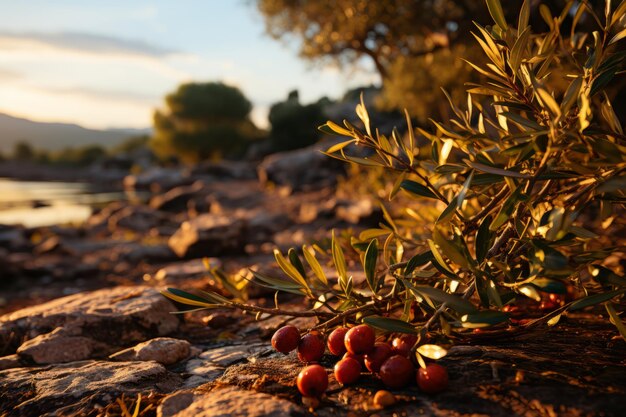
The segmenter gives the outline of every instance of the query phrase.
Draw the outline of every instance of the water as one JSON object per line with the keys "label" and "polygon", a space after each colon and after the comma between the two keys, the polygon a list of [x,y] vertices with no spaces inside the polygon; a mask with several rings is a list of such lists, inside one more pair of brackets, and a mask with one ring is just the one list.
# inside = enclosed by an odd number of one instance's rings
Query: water
{"label": "water", "polygon": [[78,224],[85,221],[91,214],[95,206],[126,198],[123,192],[107,192],[95,189],[93,185],[86,183],[50,182],[32,181],[18,181],[4,178],[0,178],[0,224],[21,224],[28,227],[34,227],[58,224]]}

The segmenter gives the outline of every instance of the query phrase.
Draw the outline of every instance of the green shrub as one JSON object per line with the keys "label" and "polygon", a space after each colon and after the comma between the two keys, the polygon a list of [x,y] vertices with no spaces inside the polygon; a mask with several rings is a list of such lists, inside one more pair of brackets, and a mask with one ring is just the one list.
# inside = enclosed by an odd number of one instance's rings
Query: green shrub
{"label": "green shrub", "polygon": [[311,145],[317,141],[321,136],[320,132],[312,127],[323,123],[325,119],[323,111],[323,99],[316,103],[305,105],[300,103],[297,90],[289,93],[287,100],[282,102],[276,103],[271,106],[268,117],[271,127],[271,132],[269,137],[273,151],[282,151],[296,149]]}
{"label": "green shrub", "polygon": [[[483,62],[469,64],[488,81],[469,85],[467,101],[462,107],[451,101],[453,119],[445,123],[433,121],[433,130],[413,129],[407,112],[408,134],[403,138],[395,131],[386,136],[371,125],[363,102],[356,109],[363,127],[327,122],[321,130],[350,138],[328,149],[327,154],[338,159],[396,173],[389,199],[401,192],[415,198],[415,203],[404,207],[398,219],[385,210],[385,223],[348,240],[333,239],[327,252],[337,271],[337,282],[327,277],[310,247],[302,247],[303,263],[295,249],[285,256],[275,250],[276,259],[287,278],[278,278],[255,274],[257,281],[270,288],[300,294],[309,299],[321,323],[314,328],[327,330],[343,322],[365,322],[388,331],[425,333],[438,327],[445,334],[465,335],[475,328],[497,326],[508,322],[507,305],[530,298],[539,301],[549,294],[569,295],[570,299],[524,327],[544,323],[555,325],[563,313],[603,303],[611,320],[626,339],[626,329],[618,314],[626,285],[618,260],[624,256],[624,237],[621,232],[626,188],[626,137],[605,91],[623,67],[626,52],[621,47],[626,36],[626,2],[600,16],[582,2],[573,14],[570,5],[554,17],[544,5],[539,10],[551,29],[545,33],[534,33],[528,25],[531,2],[525,1],[515,26],[504,19],[498,0],[487,0],[495,27],[476,26],[475,37],[485,55]],[[197,306],[241,308],[271,314],[291,314],[278,308],[261,310],[212,294],[200,298],[172,289],[164,294]],[[355,253],[362,261],[365,281],[356,285],[345,260]],[[581,18],[592,19],[598,27],[591,33],[576,30]],[[354,147],[371,148],[373,156],[365,158],[353,156]],[[562,23],[573,15],[570,30],[562,30]],[[425,316],[413,315],[416,306]]]}
{"label": "green shrub", "polygon": [[243,154],[252,139],[258,137],[259,131],[249,119],[251,104],[237,88],[218,83],[191,83],[181,85],[176,91],[166,97],[167,111],[156,111],[153,118],[155,132],[150,145],[157,155],[164,158],[176,156],[185,162],[193,163],[207,159],[217,159],[223,157],[235,157]]}

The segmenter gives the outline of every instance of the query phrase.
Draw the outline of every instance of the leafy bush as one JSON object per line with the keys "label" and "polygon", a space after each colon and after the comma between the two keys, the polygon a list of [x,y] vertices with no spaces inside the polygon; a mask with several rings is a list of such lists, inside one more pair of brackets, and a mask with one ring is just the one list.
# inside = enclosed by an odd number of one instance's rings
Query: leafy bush
{"label": "leafy bush", "polygon": [[252,105],[237,88],[218,83],[190,83],[181,85],[176,91],[166,97],[167,111],[156,111],[154,115],[155,132],[151,145],[157,155],[164,157],[178,156],[183,161],[192,163],[211,158],[216,159],[225,156],[237,156],[243,154],[251,139],[258,137],[258,130],[248,117]]}
{"label": "leafy bush", "polygon": [[296,149],[308,146],[314,143],[320,138],[321,134],[313,128],[323,122],[325,119],[323,112],[323,99],[316,103],[304,105],[299,102],[299,98],[297,90],[289,93],[287,100],[283,102],[275,103],[270,109],[268,117],[271,127],[271,132],[269,137],[273,151],[280,151]]}
{"label": "leafy bush", "polygon": [[[417,204],[403,207],[402,216],[394,218],[385,210],[386,223],[343,242],[334,237],[328,250],[315,248],[331,257],[337,272],[336,281],[325,274],[311,247],[302,247],[303,262],[294,248],[286,256],[275,250],[276,259],[287,278],[276,278],[254,273],[260,285],[305,296],[314,305],[311,311],[295,312],[251,306],[210,293],[200,297],[170,288],[164,295],[200,307],[243,308],[257,313],[317,316],[321,323],[313,328],[326,330],[345,322],[364,322],[388,331],[425,334],[438,327],[442,333],[464,335],[472,329],[507,324],[511,305],[530,298],[540,302],[548,294],[557,294],[561,301],[549,313],[526,324],[527,328],[540,323],[556,324],[563,313],[603,303],[611,320],[626,339],[626,329],[618,314],[626,285],[618,262],[624,251],[623,221],[626,184],[626,137],[605,91],[623,67],[626,52],[618,47],[626,34],[626,1],[612,11],[609,1],[605,16],[599,16],[582,1],[574,11],[570,5],[555,17],[544,5],[539,10],[551,28],[545,33],[534,33],[529,25],[530,1],[524,2],[515,28],[505,20],[498,0],[486,1],[497,25],[490,28],[476,26],[475,36],[486,57],[484,63],[468,63],[489,81],[470,85],[465,106],[450,103],[455,117],[447,123],[433,122],[433,132],[413,128],[407,112],[408,135],[401,137],[396,130],[385,136],[372,126],[363,102],[356,109],[362,128],[345,121],[340,125],[330,121],[321,130],[350,138],[326,150],[328,155],[352,163],[392,171],[396,177],[389,199],[401,192],[414,197]],[[350,254],[359,254],[366,280],[357,283],[348,267]],[[576,31],[581,18],[592,19],[598,26],[593,33]],[[372,149],[372,157],[354,157],[355,146]],[[569,31],[561,30],[567,16],[573,17]]]}

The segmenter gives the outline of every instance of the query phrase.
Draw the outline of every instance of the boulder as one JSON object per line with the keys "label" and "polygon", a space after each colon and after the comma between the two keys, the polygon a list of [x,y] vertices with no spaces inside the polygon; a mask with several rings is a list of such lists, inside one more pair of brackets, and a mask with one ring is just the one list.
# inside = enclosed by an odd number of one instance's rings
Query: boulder
{"label": "boulder", "polygon": [[171,249],[180,257],[193,258],[218,255],[242,253],[245,243],[245,237],[244,235],[246,223],[244,220],[223,215],[215,214],[202,214],[195,218],[183,223],[173,236],[167,241]]}
{"label": "boulder", "polygon": [[165,365],[172,365],[190,356],[191,350],[191,345],[188,341],[172,338],[164,337],[160,337],[139,344],[131,348],[125,349],[110,356],[111,359],[125,361],[155,361]]}
{"label": "boulder", "polygon": [[130,190],[146,190],[148,189],[155,192],[162,192],[178,186],[191,183],[190,178],[186,177],[181,170],[173,168],[153,167],[139,174],[126,176],[123,181],[124,188]]}
{"label": "boulder", "polygon": [[377,227],[379,223],[384,221],[384,218],[382,210],[379,206],[375,206],[370,199],[364,199],[356,201],[344,200],[339,201],[335,209],[335,214],[337,218],[351,224],[357,224],[364,227]]}
{"label": "boulder", "polygon": [[199,194],[204,187],[204,183],[201,181],[197,181],[188,186],[182,186],[176,187],[166,192],[166,193],[154,196],[150,201],[149,205],[154,209],[163,211],[180,212],[187,210],[189,202],[199,197]]}
{"label": "boulder", "polygon": [[346,164],[325,155],[321,152],[332,145],[328,141],[305,148],[273,154],[265,158],[258,167],[258,175],[262,184],[271,183],[288,187],[293,191],[321,189],[335,184],[338,176],[345,172]]}
{"label": "boulder", "polygon": [[146,395],[152,392],[168,393],[179,386],[181,381],[179,377],[169,372],[161,365],[155,362],[120,362],[83,361],[40,368],[18,368],[0,371],[0,415],[44,416],[92,415],[95,406],[102,407],[111,403],[123,393],[127,396],[133,396],[139,393]]}
{"label": "boulder", "polygon": [[107,225],[110,232],[114,232],[121,228],[139,232],[146,232],[152,228],[167,220],[166,214],[157,211],[150,207],[141,205],[131,205],[133,206],[128,206],[116,212],[109,217],[107,221]]}
{"label": "boulder", "polygon": [[[155,337],[170,334],[178,329],[180,319],[169,313],[176,310],[172,303],[151,287],[116,287],[85,293],[80,293],[61,298],[36,306],[26,308],[0,317],[0,346],[8,346],[6,353],[17,352],[20,356],[37,363],[46,363],[79,360],[108,355],[123,347]],[[81,348],[71,347],[74,342]],[[69,348],[70,352],[58,352]],[[21,342],[21,346],[14,345]]]}
{"label": "boulder", "polygon": [[201,162],[193,166],[190,171],[190,175],[194,177],[205,177],[209,179],[220,181],[233,179],[236,180],[248,180],[257,178],[253,163],[242,161],[207,161],[205,162]]}

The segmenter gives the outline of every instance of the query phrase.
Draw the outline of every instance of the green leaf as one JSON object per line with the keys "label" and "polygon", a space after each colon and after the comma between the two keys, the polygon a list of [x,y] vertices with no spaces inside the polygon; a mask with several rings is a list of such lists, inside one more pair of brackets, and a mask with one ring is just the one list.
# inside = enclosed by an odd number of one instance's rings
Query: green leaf
{"label": "green leaf", "polygon": [[334,264],[337,271],[339,280],[342,288],[347,288],[348,280],[347,271],[347,267],[344,255],[342,250],[335,237],[334,231],[333,229],[332,237],[331,248],[333,259]]}
{"label": "green leaf", "polygon": [[419,266],[425,265],[433,259],[433,255],[432,251],[428,251],[423,253],[413,256],[408,262],[404,272],[405,275],[409,275]]}
{"label": "green leaf", "polygon": [[499,293],[495,284],[493,280],[489,279],[486,284],[486,292],[489,299],[491,303],[492,304],[500,308],[502,308],[503,304]]}
{"label": "green leaf", "polygon": [[464,172],[467,168],[465,166],[456,164],[443,164],[445,165],[440,165],[435,168],[435,172],[438,174],[443,175],[454,173]]}
{"label": "green leaf", "polygon": [[232,296],[242,299],[246,298],[246,293],[240,290],[233,284],[229,278],[229,276],[219,269],[215,268],[208,271]]}
{"label": "green leaf", "polygon": [[443,290],[428,286],[416,285],[411,287],[412,289],[422,295],[430,298],[440,303],[446,303],[448,307],[462,314],[471,314],[477,312],[475,306],[470,302],[456,295],[445,292]]}
{"label": "green leaf", "polygon": [[334,145],[327,149],[326,153],[332,154],[343,149],[352,143],[356,142],[356,140],[352,139],[354,140],[350,140],[338,143]]}
{"label": "green leaf", "polygon": [[530,283],[535,286],[544,292],[558,294],[563,294],[567,293],[567,288],[565,284],[561,281],[553,279],[545,278],[536,278]]}
{"label": "green leaf", "polygon": [[[194,294],[189,293],[185,291],[173,288],[167,288],[166,290],[161,292],[162,295],[172,300],[185,305],[189,305],[198,307],[203,308],[208,308],[223,307],[224,303],[220,301],[216,298],[214,299],[210,299],[204,298]],[[231,301],[225,300],[229,303]]]}
{"label": "green leaf", "polygon": [[490,310],[486,311],[481,311],[476,313],[464,315],[461,319],[463,328],[482,328],[487,327],[498,324],[504,322],[508,320],[508,314],[497,311],[493,311]]}
{"label": "green leaf", "polygon": [[368,241],[377,237],[378,237],[390,234],[391,231],[388,229],[381,229],[375,228],[373,229],[369,229],[365,230],[359,234],[359,240],[364,241]]}
{"label": "green leaf", "polygon": [[345,136],[352,136],[352,132],[351,131],[346,129],[339,125],[338,125],[331,121],[327,121],[326,124],[330,129],[340,135]]}
{"label": "green leaf", "polygon": [[535,286],[529,284],[525,284],[518,287],[517,286],[517,291],[522,294],[529,298],[530,298],[538,302],[540,302],[542,298],[537,289]]}
{"label": "green leaf", "polygon": [[546,107],[554,116],[558,117],[562,114],[559,106],[554,98],[548,91],[542,88],[537,88],[536,91],[537,96],[540,100],[544,107]]}
{"label": "green leaf", "polygon": [[446,271],[451,274],[455,274],[454,273],[447,264],[444,259],[439,249],[435,243],[435,242],[429,239],[428,241],[427,241],[434,258],[432,261]]}
{"label": "green leaf", "polygon": [[476,256],[478,263],[482,262],[485,258],[488,251],[491,246],[493,236],[489,228],[492,219],[491,216],[486,216],[482,221],[477,231],[476,236]]}
{"label": "green leaf", "polygon": [[303,277],[297,269],[290,263],[285,259],[278,249],[274,249],[274,255],[277,262],[280,268],[291,278],[302,287],[307,289],[310,292],[308,285]]}
{"label": "green leaf", "polygon": [[416,328],[411,324],[404,321],[392,318],[383,317],[377,316],[371,316],[363,318],[363,322],[368,325],[388,332],[401,333],[416,334],[417,332]]}
{"label": "green leaf", "polygon": [[290,262],[298,271],[302,277],[306,277],[306,272],[302,263],[299,257],[295,248],[290,248],[288,251],[288,257]]}
{"label": "green leaf", "polygon": [[524,1],[520,10],[518,20],[518,37],[528,26],[530,14],[530,4],[529,0],[524,0]]}
{"label": "green leaf", "polygon": [[476,170],[492,174],[500,175],[508,177],[521,178],[531,178],[531,176],[526,174],[522,174],[518,172],[504,169],[491,166],[471,161],[467,159],[463,159],[465,163],[472,168],[476,169]]}
{"label": "green leaf", "polygon": [[447,350],[437,345],[431,344],[425,344],[418,347],[417,351],[421,355],[430,359],[437,360],[442,358],[447,355]]}
{"label": "green leaf", "polygon": [[368,284],[373,293],[376,293],[378,289],[378,281],[376,275],[376,266],[378,258],[378,242],[376,238],[370,241],[365,254],[364,265],[364,270]]}
{"label": "green leaf", "polygon": [[423,185],[414,181],[410,180],[404,180],[400,185],[401,188],[413,194],[428,198],[439,199],[430,189]]}
{"label": "green leaf", "polygon": [[621,289],[619,290],[610,291],[589,296],[579,299],[570,304],[567,310],[573,311],[578,310],[601,303],[609,300],[613,298],[626,292],[626,289]]}
{"label": "green leaf", "polygon": [[552,29],[554,25],[554,23],[552,15],[548,6],[544,4],[540,4],[539,6],[539,10],[540,14],[548,26]]}
{"label": "green leaf", "polygon": [[626,28],[625,28],[619,32],[609,41],[609,45],[610,45],[619,41],[622,39],[626,38]]}
{"label": "green leaf", "polygon": [[501,226],[508,220],[515,210],[517,204],[520,200],[521,191],[522,187],[518,187],[509,197],[502,206],[500,210],[494,219],[489,228],[490,231],[495,231]]}
{"label": "green leaf", "polygon": [[436,221],[436,223],[440,223],[445,221],[446,220],[454,214],[458,206],[458,198],[456,195],[450,202],[448,205],[440,215]]}
{"label": "green leaf", "polygon": [[606,303],[605,306],[610,318],[610,321],[615,325],[623,339],[626,341],[626,325],[623,323],[614,307],[613,307],[612,303]]}
{"label": "green leaf", "polygon": [[618,275],[610,269],[599,265],[591,265],[589,269],[592,275],[596,281],[603,285],[614,285],[620,287],[626,287],[626,278]]}
{"label": "green leaf", "polygon": [[273,290],[286,292],[299,295],[306,295],[305,291],[300,284],[278,278],[271,277],[260,273],[256,271],[250,270],[252,274],[257,281],[250,281],[254,283],[254,284],[273,289]]}
{"label": "green leaf", "polygon": [[499,113],[499,114],[516,123],[519,125],[531,130],[532,131],[540,131],[545,129],[535,121],[527,118],[518,114],[513,112],[508,111],[504,112]]}
{"label": "green leaf", "polygon": [[486,0],[489,12],[494,20],[500,28],[504,31],[508,30],[508,26],[506,22],[502,6],[499,0]]}
{"label": "green leaf", "polygon": [[522,57],[525,50],[527,46],[530,33],[530,27],[526,27],[516,41],[511,50],[510,55],[509,64],[512,69],[516,74],[522,61]]}
{"label": "green leaf", "polygon": [[563,97],[561,105],[561,111],[564,115],[569,111],[573,104],[577,101],[580,90],[582,86],[582,77],[576,77],[570,84],[567,89]]}
{"label": "green leaf", "polygon": [[433,230],[433,240],[439,247],[443,252],[444,255],[453,262],[462,267],[470,270],[471,265],[470,261],[463,256],[463,251],[455,245],[453,241],[448,241],[438,229]]}
{"label": "green leaf", "polygon": [[305,259],[313,271],[315,275],[324,285],[328,285],[328,281],[326,276],[319,262],[316,258],[313,250],[310,250],[305,244],[302,249]]}

